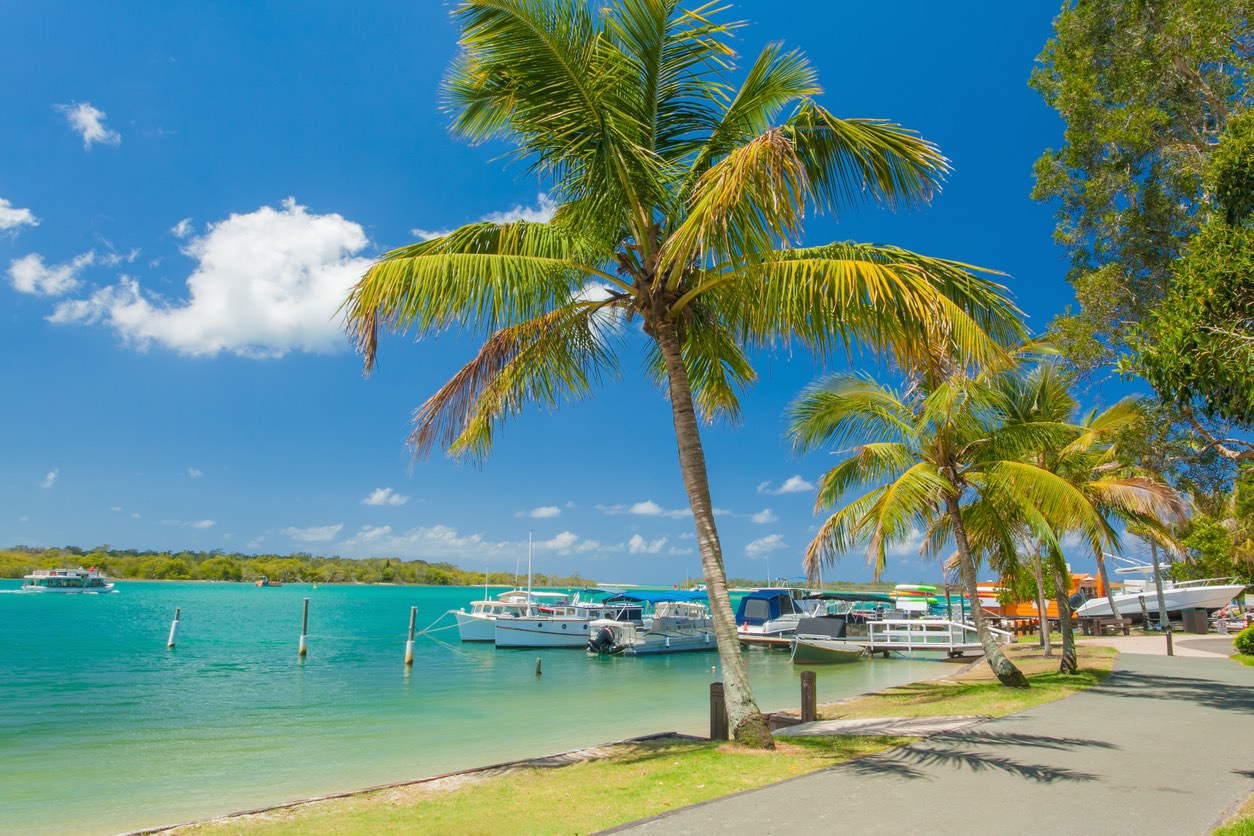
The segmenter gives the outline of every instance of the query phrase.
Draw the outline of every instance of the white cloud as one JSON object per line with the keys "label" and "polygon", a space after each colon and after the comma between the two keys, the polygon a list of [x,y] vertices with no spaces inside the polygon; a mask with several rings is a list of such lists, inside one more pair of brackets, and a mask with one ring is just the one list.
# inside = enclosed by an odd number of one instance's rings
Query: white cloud
{"label": "white cloud", "polygon": [[748,543],[745,547],[745,553],[751,558],[758,558],[773,552],[788,548],[783,536],[779,534],[773,534]]}
{"label": "white cloud", "polygon": [[650,499],[629,505],[622,504],[608,505],[596,505],[597,510],[609,515],[619,515],[626,514],[639,516],[656,517],[678,519],[691,516],[691,512],[688,508],[680,509],[666,509]]}
{"label": "white cloud", "polygon": [[[537,205],[533,207],[518,205],[507,211],[488,213],[480,218],[478,222],[501,223],[508,223],[520,220],[532,222],[548,222],[552,217],[557,207],[554,201],[546,193],[539,193],[537,197]],[[415,228],[410,230],[410,234],[419,240],[424,241],[448,235],[452,229],[430,230]]]}
{"label": "white cloud", "polygon": [[563,556],[586,553],[592,551],[600,550],[602,547],[599,541],[580,538],[577,534],[569,531],[564,531],[549,540],[534,542],[533,546],[535,550],[544,551],[551,551]]}
{"label": "white cloud", "polygon": [[392,533],[392,529],[390,526],[385,525],[381,526],[363,526],[354,536],[354,540],[361,542],[370,542],[378,540]]}
{"label": "white cloud", "polygon": [[190,527],[198,529],[206,529],[215,525],[217,521],[209,519],[195,521],[188,524]]}
{"label": "white cloud", "polygon": [[79,287],[78,273],[96,262],[96,256],[93,250],[80,255],[65,263],[50,266],[45,264],[40,254],[32,253],[12,261],[9,266],[8,273],[13,287],[20,292],[44,296],[60,296]]}
{"label": "white cloud", "polygon": [[761,482],[756,489],[759,494],[781,495],[785,494],[806,492],[814,489],[814,485],[799,475],[794,475],[783,482],[778,488],[774,488],[771,482]]}
{"label": "white cloud", "polygon": [[93,143],[112,145],[118,145],[121,140],[120,134],[104,126],[106,114],[87,102],[67,105],[54,105],[54,108],[64,114],[72,129],[82,137],[85,149],[90,150]]}
{"label": "white cloud", "polygon": [[144,350],[155,343],[189,356],[215,356],[223,351],[249,358],[279,358],[291,351],[329,353],[349,348],[336,314],[348,291],[369,265],[369,260],[353,256],[369,243],[361,226],[337,214],[313,215],[289,197],[278,210],[268,206],[212,225],[204,236],[191,240],[184,252],[199,262],[186,282],[190,296],[185,303],[170,302],[143,292],[136,280],[123,275],[117,285],[103,288],[86,299],[60,303],[50,320],[59,323],[104,323],[115,329],[126,341]]}
{"label": "white cloud", "polygon": [[0,198],[0,231],[11,230],[23,225],[36,226],[40,223],[29,209],[13,207],[9,200]]}
{"label": "white cloud", "polygon": [[342,523],[332,525],[301,528],[290,527],[282,529],[281,532],[295,540],[306,542],[326,542],[334,539],[343,527]]}
{"label": "white cloud", "polygon": [[628,542],[628,551],[632,554],[658,554],[667,542],[667,538],[664,537],[648,541],[638,534],[632,536]]}
{"label": "white cloud", "polygon": [[[217,524],[215,520],[207,519],[194,521],[172,520],[163,520],[159,523],[164,526],[181,527],[186,527],[200,529],[204,529],[212,527]],[[138,513],[131,516],[139,517]]]}
{"label": "white cloud", "polygon": [[778,517],[769,507],[759,512],[752,514],[749,518],[751,522],[759,524],[768,524],[778,521]]}
{"label": "white cloud", "polygon": [[39,484],[40,487],[47,489],[52,489],[59,474],[59,469],[55,469],[50,471]]}
{"label": "white cloud", "polygon": [[363,527],[358,533],[339,544],[345,551],[369,549],[374,552],[385,552],[392,555],[431,560],[468,559],[495,553],[506,545],[486,541],[480,534],[462,535],[454,528],[444,525],[436,525],[428,527],[419,527],[400,533],[394,533],[389,526],[376,527]]}
{"label": "white cloud", "polygon": [[694,549],[690,547],[679,547],[673,546],[668,550],[668,554],[677,556],[684,555],[689,555],[694,553]]}
{"label": "white cloud", "polygon": [[169,230],[173,235],[179,238],[186,238],[193,232],[193,228],[190,217],[181,220],[173,227]]}
{"label": "white cloud", "polygon": [[189,467],[187,472],[190,478],[195,479],[201,478],[203,476],[203,472],[199,469],[194,467]]}
{"label": "white cloud", "polygon": [[368,496],[361,500],[362,504],[372,506],[400,506],[405,504],[409,501],[410,497],[396,493],[390,488],[379,488],[372,491]]}
{"label": "white cloud", "polygon": [[561,508],[557,506],[542,506],[524,511],[520,511],[515,514],[516,517],[525,517],[541,519],[558,517],[561,513]]}

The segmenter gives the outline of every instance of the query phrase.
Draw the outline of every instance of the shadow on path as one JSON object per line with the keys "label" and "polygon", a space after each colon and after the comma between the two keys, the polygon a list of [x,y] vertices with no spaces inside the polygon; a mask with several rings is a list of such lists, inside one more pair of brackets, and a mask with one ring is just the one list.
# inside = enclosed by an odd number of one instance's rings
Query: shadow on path
{"label": "shadow on path", "polygon": [[1022,762],[1011,757],[990,754],[970,747],[1019,746],[1057,750],[1083,748],[1118,749],[1119,747],[1104,741],[1010,733],[969,732],[937,736],[923,743],[904,746],[885,754],[860,759],[834,768],[866,776],[894,776],[910,780],[935,779],[923,767],[947,766],[956,769],[968,769],[972,772],[1001,772],[1039,783],[1054,783],[1062,781],[1084,782],[1097,780],[1099,776],[1066,768]]}
{"label": "shadow on path", "polygon": [[1149,698],[1189,701],[1198,705],[1221,710],[1248,713],[1254,713],[1254,686],[1230,685],[1222,686],[1212,680],[1174,675],[1166,676],[1145,672],[1117,671],[1089,692],[1095,695],[1142,699]]}

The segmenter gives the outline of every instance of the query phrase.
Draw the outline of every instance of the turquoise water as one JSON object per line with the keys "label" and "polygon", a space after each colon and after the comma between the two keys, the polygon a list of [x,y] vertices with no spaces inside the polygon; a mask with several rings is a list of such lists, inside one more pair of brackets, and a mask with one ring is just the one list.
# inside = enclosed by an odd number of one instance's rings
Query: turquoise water
{"label": "turquoise water", "polygon": [[[708,729],[708,683],[718,680],[716,653],[700,653],[648,658],[591,658],[577,650],[497,650],[489,645],[459,645],[454,628],[417,640],[412,673],[402,663],[410,606],[419,606],[419,628],[483,595],[481,588],[292,585],[276,588],[207,583],[118,582],[116,595],[17,594],[18,582],[0,581],[0,830],[9,833],[108,833],[199,818],[292,799],[413,778],[667,730],[702,734]],[[818,669],[819,698],[824,701],[938,674],[938,663],[919,660],[879,660]],[[754,650],[745,653],[758,701],[767,710],[797,706],[800,680],[786,654]],[[310,598],[309,655],[303,663],[297,656],[302,600]],[[175,607],[183,609],[176,649],[165,649]],[[542,659],[543,676],[534,676],[536,659]]]}

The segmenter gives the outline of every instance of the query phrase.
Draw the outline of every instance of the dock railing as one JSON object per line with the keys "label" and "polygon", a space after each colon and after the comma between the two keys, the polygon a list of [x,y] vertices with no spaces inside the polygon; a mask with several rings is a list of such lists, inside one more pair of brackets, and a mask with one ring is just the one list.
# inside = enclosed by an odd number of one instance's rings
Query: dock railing
{"label": "dock railing", "polygon": [[[867,622],[869,644],[876,650],[941,650],[950,651],[981,646],[975,626],[963,622],[922,619],[890,619],[878,621]],[[1013,643],[1013,635],[1008,631],[989,627],[999,644]]]}

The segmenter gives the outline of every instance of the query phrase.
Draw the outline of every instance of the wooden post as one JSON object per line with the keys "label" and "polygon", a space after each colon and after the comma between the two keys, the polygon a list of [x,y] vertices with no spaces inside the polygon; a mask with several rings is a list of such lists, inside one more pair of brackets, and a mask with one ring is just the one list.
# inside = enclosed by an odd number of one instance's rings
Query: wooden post
{"label": "wooden post", "polygon": [[801,676],[801,705],[800,710],[802,722],[814,722],[817,718],[817,688],[816,675],[814,671],[802,671]]}
{"label": "wooden post", "polygon": [[167,648],[174,648],[176,644],[176,636],[180,618],[181,608],[176,608],[176,612],[171,625],[168,639]]}
{"label": "wooden post", "polygon": [[413,606],[411,609],[408,632],[408,638],[405,653],[405,666],[412,666],[414,658],[414,639],[417,607]]}
{"label": "wooden post", "polygon": [[724,696],[724,687],[722,682],[715,682],[710,684],[710,740],[725,740],[729,739],[728,721]]}
{"label": "wooden post", "polygon": [[309,598],[303,598],[303,606],[302,625],[298,653],[301,658],[307,657],[307,632],[309,605]]}
{"label": "wooden post", "polygon": [[536,658],[535,672],[535,676],[538,677],[542,676],[542,660],[540,656]]}

